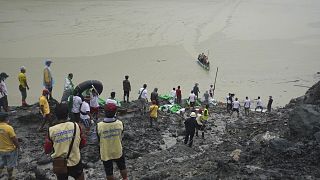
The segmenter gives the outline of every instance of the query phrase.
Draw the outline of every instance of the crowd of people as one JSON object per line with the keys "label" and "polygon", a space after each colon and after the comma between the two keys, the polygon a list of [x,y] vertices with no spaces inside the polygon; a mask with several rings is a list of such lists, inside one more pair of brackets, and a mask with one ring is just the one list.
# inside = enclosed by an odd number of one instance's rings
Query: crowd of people
{"label": "crowd of people", "polygon": [[[117,165],[121,175],[124,180],[128,178],[124,154],[123,155],[121,138],[124,130],[123,124],[116,115],[117,109],[119,105],[115,98],[116,92],[111,92],[102,108],[99,102],[99,94],[95,87],[90,88],[85,94],[74,93],[73,74],[69,73],[65,80],[64,90],[61,102],[57,104],[53,113],[50,109],[50,103],[53,98],[52,94],[54,82],[50,66],[53,62],[46,59],[43,74],[43,82],[44,88],[39,99],[39,107],[42,118],[42,122],[38,130],[41,131],[45,129],[46,124],[48,124],[47,133],[44,149],[46,153],[50,153],[53,160],[53,170],[59,180],[66,179],[70,176],[80,180],[84,178],[82,161],[81,163],[80,149],[85,146],[87,137],[93,135],[89,132],[94,124],[96,127],[95,134],[99,140],[97,142],[100,146],[100,157],[105,169],[105,172],[108,180],[114,179],[113,174],[113,163],[114,161]],[[174,104],[184,105],[190,109],[190,113],[184,123],[186,131],[185,139],[184,143],[192,147],[194,135],[198,136],[199,130],[203,139],[204,137],[209,116],[210,99],[214,98],[214,86],[212,85],[203,93],[203,100],[200,104],[200,107],[196,110],[197,103],[199,103],[200,93],[199,84],[196,82],[187,99],[187,105],[183,104],[182,99],[181,87],[179,86],[172,88],[170,95]],[[3,174],[4,167],[7,167],[8,177],[14,179],[13,170],[17,165],[17,152],[20,147],[15,133],[13,127],[8,124],[7,119],[9,110],[7,97],[8,92],[4,81],[9,77],[6,73],[0,73],[0,112],[2,107],[5,111],[0,113],[0,173]],[[140,104],[140,111],[142,116],[148,115],[150,127],[159,130],[158,114],[160,103],[159,99],[158,88],[154,88],[153,92],[148,96],[147,84],[144,84],[139,90],[137,102]],[[21,95],[21,106],[25,107],[30,105],[26,102],[27,94],[29,87],[26,75],[26,69],[23,65],[18,76],[19,88]],[[235,111],[239,117],[241,104],[234,94],[229,93],[226,99],[226,111],[231,114]],[[130,103],[129,98],[131,90],[131,86],[128,74],[123,81],[123,103]],[[243,103],[245,116],[249,116],[251,105],[251,101],[247,96]],[[255,110],[263,110],[262,100],[258,96]],[[273,100],[270,95],[267,108],[270,113]],[[99,117],[99,111],[104,110],[104,117]],[[52,116],[56,116],[56,121]]]}

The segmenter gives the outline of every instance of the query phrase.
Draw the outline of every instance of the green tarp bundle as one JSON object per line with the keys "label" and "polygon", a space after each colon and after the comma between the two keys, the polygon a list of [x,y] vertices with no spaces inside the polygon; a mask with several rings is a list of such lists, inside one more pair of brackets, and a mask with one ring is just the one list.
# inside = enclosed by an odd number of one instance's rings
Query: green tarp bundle
{"label": "green tarp bundle", "polygon": [[176,104],[172,105],[171,104],[168,104],[160,106],[160,110],[163,111],[167,111],[173,113],[175,113],[179,111],[182,107],[180,105]]}
{"label": "green tarp bundle", "polygon": [[166,94],[164,95],[159,95],[159,98],[165,100],[169,100],[173,98],[171,95]]}

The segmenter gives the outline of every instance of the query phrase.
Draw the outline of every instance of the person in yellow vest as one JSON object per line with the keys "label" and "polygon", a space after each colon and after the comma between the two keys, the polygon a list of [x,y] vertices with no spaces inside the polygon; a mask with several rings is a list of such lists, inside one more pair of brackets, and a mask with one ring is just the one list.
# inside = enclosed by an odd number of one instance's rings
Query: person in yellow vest
{"label": "person in yellow vest", "polygon": [[202,119],[205,121],[207,121],[209,117],[209,111],[208,110],[209,106],[208,103],[205,107],[204,111],[203,109],[203,114]]}
{"label": "person in yellow vest", "polygon": [[60,104],[56,104],[55,113],[58,120],[57,124],[49,128],[44,147],[45,153],[49,154],[49,153],[53,152],[51,155],[52,158],[65,157],[65,159],[68,153],[71,142],[74,134],[74,138],[73,143],[71,147],[69,156],[67,160],[67,167],[68,171],[67,174],[56,174],[58,180],[67,180],[69,175],[70,176],[77,180],[84,180],[83,165],[81,159],[80,153],[80,149],[86,145],[86,140],[82,134],[82,130],[78,124],[74,122],[68,122],[67,117],[68,119],[68,105],[64,103]]}
{"label": "person in yellow vest", "polygon": [[158,114],[158,109],[159,109],[156,101],[154,100],[153,99],[152,104],[149,108],[150,116],[150,127],[154,126],[153,125],[153,121],[155,124],[155,126],[158,131],[158,124],[157,120]]}
{"label": "person in yellow vest", "polygon": [[97,123],[97,135],[99,140],[100,146],[100,156],[103,163],[106,175],[108,180],[114,180],[113,171],[113,162],[116,163],[120,171],[121,177],[122,175],[123,180],[128,180],[127,172],[124,155],[122,149],[122,142],[123,124],[120,120],[116,119],[115,115],[117,110],[117,106],[112,103],[110,103],[105,106],[105,117],[102,122]]}
{"label": "person in yellow vest", "polygon": [[48,122],[50,127],[51,123],[50,108],[47,97],[48,96],[50,92],[46,89],[44,89],[42,93],[42,95],[39,99],[40,113],[41,113],[43,118],[42,121],[43,121],[41,125],[38,130],[39,131],[43,130],[44,127],[47,121]]}
{"label": "person in yellow vest", "polygon": [[24,66],[23,65],[20,69],[20,72],[18,76],[19,84],[19,89],[21,93],[22,99],[22,106],[29,106],[26,102],[27,94],[27,90],[29,90],[29,87],[27,83],[27,79],[25,74],[26,72],[26,70]]}
{"label": "person in yellow vest", "polygon": [[202,137],[204,140],[204,135],[206,131],[206,127],[208,120],[209,116],[209,112],[208,111],[209,105],[206,105],[205,109],[202,112],[201,108],[198,113],[197,119],[196,119],[199,126],[197,130],[196,131],[196,136],[198,136],[198,129],[202,131]]}
{"label": "person in yellow vest", "polygon": [[18,151],[20,148],[15,132],[12,126],[9,125],[7,119],[8,115],[9,114],[4,112],[0,112],[0,178],[4,177],[4,168],[7,167],[8,176],[8,180],[15,179],[14,174],[14,169],[17,165],[18,157]]}

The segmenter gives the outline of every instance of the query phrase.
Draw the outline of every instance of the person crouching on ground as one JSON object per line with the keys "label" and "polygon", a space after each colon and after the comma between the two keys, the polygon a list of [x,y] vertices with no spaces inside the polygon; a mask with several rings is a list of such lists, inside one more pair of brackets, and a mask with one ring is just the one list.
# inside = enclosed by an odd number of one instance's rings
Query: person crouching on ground
{"label": "person crouching on ground", "polygon": [[153,121],[155,124],[155,126],[157,130],[159,129],[157,120],[158,114],[158,104],[157,106],[155,99],[154,101],[153,99],[152,104],[149,108],[150,116],[149,122],[150,120],[150,127],[154,126],[153,125]]}
{"label": "person crouching on ground", "polygon": [[123,151],[122,144],[123,124],[120,120],[116,119],[115,117],[117,110],[117,106],[111,103],[105,105],[105,117],[103,121],[97,124],[97,135],[99,140],[100,150],[100,156],[103,163],[106,175],[108,180],[114,180],[113,171],[113,162],[116,163],[120,171],[121,177],[122,175],[123,180],[128,180],[127,171]]}
{"label": "person crouching on ground", "polygon": [[195,129],[196,129],[198,125],[196,119],[197,116],[195,112],[191,112],[190,117],[191,118],[189,118],[184,122],[186,131],[186,135],[185,137],[184,144],[187,144],[188,142],[189,141],[188,147],[192,147],[194,134],[195,134]]}
{"label": "person crouching on ground", "polygon": [[83,126],[86,130],[86,133],[84,134],[88,135],[90,131],[91,121],[90,107],[89,104],[90,100],[90,96],[85,96],[84,100],[81,105],[80,108],[80,118]]}
{"label": "person crouching on ground", "polygon": [[4,177],[4,173],[3,172],[5,167],[7,167],[8,176],[8,180],[15,179],[14,174],[13,172],[15,167],[17,167],[18,161],[18,151],[20,148],[15,132],[12,126],[9,125],[7,120],[8,114],[9,113],[4,112],[0,112],[0,178]]}
{"label": "person crouching on ground", "polygon": [[51,156],[54,162],[56,158],[62,157],[67,159],[67,173],[54,172],[57,176],[57,180],[67,180],[69,175],[70,176],[77,180],[84,180],[83,165],[81,159],[80,153],[80,149],[86,145],[86,139],[82,136],[82,132],[81,128],[77,123],[73,122],[68,122],[67,117],[68,119],[68,108],[67,104],[57,104],[55,109],[55,113],[59,123],[51,127],[50,126],[45,142],[44,149],[46,154],[53,152]]}

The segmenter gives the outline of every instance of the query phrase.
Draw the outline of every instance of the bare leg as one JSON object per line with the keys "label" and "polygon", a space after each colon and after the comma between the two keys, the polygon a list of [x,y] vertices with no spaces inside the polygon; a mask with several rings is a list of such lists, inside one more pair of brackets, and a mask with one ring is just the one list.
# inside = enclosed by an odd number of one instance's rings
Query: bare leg
{"label": "bare leg", "polygon": [[82,174],[77,178],[75,179],[78,180],[84,180],[85,178],[84,177],[84,173],[82,171]]}
{"label": "bare leg", "polygon": [[111,176],[107,176],[107,180],[114,180],[114,176],[112,174]]}
{"label": "bare leg", "polygon": [[13,174],[13,170],[15,169],[11,168],[7,168],[8,174],[8,179],[10,180],[14,180],[15,178]]}
{"label": "bare leg", "polygon": [[120,173],[123,179],[123,180],[127,180],[128,178],[127,173],[127,169],[123,169],[125,170],[120,170]]}

